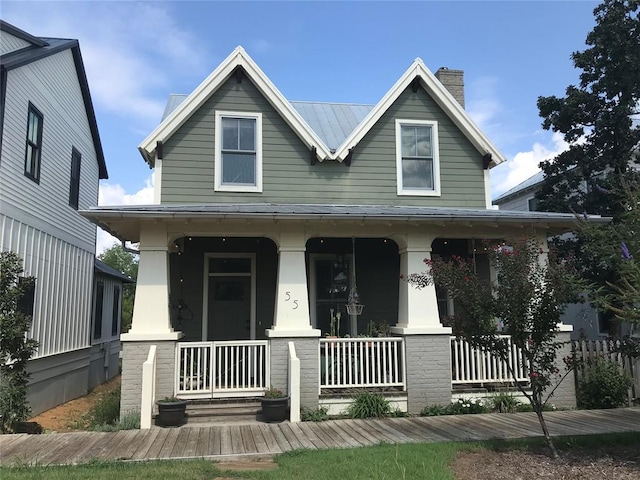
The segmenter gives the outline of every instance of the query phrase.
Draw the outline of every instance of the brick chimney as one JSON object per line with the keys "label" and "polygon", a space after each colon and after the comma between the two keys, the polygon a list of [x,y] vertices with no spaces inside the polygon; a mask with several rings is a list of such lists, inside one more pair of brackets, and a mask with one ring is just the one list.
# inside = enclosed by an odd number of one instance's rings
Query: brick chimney
{"label": "brick chimney", "polygon": [[463,70],[453,70],[446,67],[440,67],[435,74],[436,77],[441,83],[453,96],[463,108],[465,108],[464,93],[464,79],[463,81],[464,74]]}

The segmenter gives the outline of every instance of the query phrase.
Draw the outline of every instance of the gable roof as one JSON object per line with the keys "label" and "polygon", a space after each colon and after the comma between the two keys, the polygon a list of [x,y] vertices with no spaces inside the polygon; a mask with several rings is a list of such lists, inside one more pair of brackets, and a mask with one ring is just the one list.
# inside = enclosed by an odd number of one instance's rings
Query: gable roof
{"label": "gable roof", "polygon": [[172,94],[169,99],[161,123],[138,147],[147,162],[153,166],[157,142],[164,142],[232,75],[236,68],[241,67],[267,99],[309,148],[316,147],[319,161],[328,160],[344,161],[350,152],[397,99],[403,91],[417,79],[423,87],[482,155],[491,155],[490,168],[507,159],[481,131],[451,94],[428,69],[420,58],[416,59],[395,84],[375,106],[367,105],[308,102],[288,102],[241,46],[237,48],[187,97]]}
{"label": "gable roof", "polygon": [[4,21],[0,20],[0,31],[6,32],[31,43],[31,46],[0,56],[0,148],[4,121],[4,109],[6,92],[7,72],[13,69],[26,65],[68,49],[71,49],[91,133],[98,162],[100,179],[108,179],[107,169],[88,83],[78,41],[74,39],[46,38],[35,37],[23,31]]}

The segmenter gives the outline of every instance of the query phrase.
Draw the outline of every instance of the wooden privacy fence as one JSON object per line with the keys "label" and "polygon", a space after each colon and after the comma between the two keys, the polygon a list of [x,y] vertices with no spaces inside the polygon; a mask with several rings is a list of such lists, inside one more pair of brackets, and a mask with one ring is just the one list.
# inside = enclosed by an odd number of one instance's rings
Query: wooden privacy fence
{"label": "wooden privacy fence", "polygon": [[630,399],[640,398],[640,359],[634,359],[617,351],[621,344],[621,340],[578,340],[572,342],[572,349],[575,359],[579,361],[581,365],[575,370],[576,376],[576,382],[580,381],[591,364],[598,358],[617,363],[620,367],[630,375],[633,381],[630,393]]}

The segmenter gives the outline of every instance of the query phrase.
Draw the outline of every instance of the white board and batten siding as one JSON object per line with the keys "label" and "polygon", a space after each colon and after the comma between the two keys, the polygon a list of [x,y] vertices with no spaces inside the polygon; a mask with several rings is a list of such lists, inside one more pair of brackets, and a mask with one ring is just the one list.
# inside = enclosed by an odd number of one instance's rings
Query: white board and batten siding
{"label": "white board and batten siding", "polygon": [[[24,259],[25,273],[36,277],[36,285],[33,326],[33,337],[41,343],[36,356],[45,356],[90,346],[91,301],[95,248],[96,227],[77,213],[69,204],[72,146],[81,153],[79,209],[84,209],[97,204],[99,170],[97,157],[71,50],[66,50],[8,72],[2,147],[0,163],[0,249],[16,251]],[[26,134],[29,101],[43,114],[43,126],[40,180],[38,184],[24,175]]]}
{"label": "white board and batten siding", "polygon": [[3,55],[28,47],[32,44],[22,39],[3,31],[0,34],[0,54]]}

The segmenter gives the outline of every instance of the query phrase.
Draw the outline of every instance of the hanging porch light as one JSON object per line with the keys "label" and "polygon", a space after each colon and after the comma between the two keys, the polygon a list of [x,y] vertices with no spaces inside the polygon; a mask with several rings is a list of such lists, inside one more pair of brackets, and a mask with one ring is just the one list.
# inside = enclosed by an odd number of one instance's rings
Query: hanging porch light
{"label": "hanging porch light", "polygon": [[357,291],[356,276],[356,262],[355,241],[355,237],[352,237],[352,270],[353,272],[350,289],[348,297],[348,302],[346,306],[347,312],[350,315],[355,315],[357,316],[361,314],[364,307],[364,305],[360,303],[360,299],[359,295]]}

